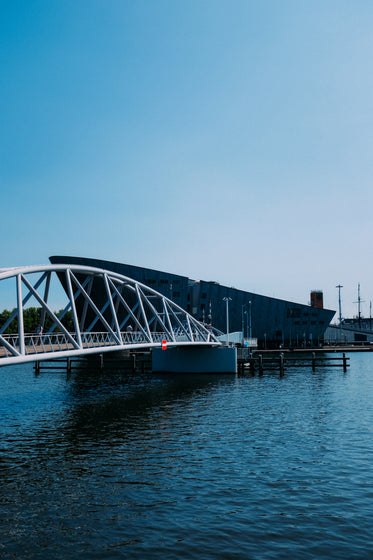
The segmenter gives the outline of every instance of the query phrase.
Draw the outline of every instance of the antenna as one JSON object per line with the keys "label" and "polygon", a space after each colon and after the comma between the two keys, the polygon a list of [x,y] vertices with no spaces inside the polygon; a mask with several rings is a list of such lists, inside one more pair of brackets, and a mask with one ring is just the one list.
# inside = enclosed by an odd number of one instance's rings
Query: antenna
{"label": "antenna", "polygon": [[361,300],[360,295],[360,283],[358,283],[358,300],[352,303],[357,303],[358,305],[358,322],[360,328],[361,326],[361,303],[365,302]]}

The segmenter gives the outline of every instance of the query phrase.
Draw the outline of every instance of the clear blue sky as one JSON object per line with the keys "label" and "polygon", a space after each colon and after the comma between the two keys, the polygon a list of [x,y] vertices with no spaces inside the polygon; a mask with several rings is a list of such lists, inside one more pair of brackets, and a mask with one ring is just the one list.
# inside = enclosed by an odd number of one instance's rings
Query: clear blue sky
{"label": "clear blue sky", "polygon": [[369,0],[261,0],[58,0],[34,1],[0,0],[1,81],[0,94],[1,121],[0,170],[1,204],[1,267],[46,263],[52,253],[94,257],[161,269],[307,304],[311,288],[323,289],[326,307],[338,309],[337,284],[342,283],[343,311],[346,316],[356,313],[357,282],[361,282],[364,315],[369,315],[369,302],[373,297],[372,225],[373,129],[373,2]]}

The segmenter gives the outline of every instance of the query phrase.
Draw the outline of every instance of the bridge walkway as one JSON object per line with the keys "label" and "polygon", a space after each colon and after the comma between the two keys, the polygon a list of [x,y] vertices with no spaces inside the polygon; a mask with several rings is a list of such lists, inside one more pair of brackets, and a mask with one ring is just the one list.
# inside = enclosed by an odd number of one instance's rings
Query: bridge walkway
{"label": "bridge walkway", "polygon": [[[8,307],[13,310],[0,328],[0,366],[35,361],[94,353],[110,351],[161,347],[163,340],[170,346],[221,346],[213,332],[174,302],[148,286],[132,279],[106,270],[91,267],[62,265],[43,265],[39,266],[0,269],[0,289],[13,294],[15,301]],[[37,308],[42,334],[24,332],[26,307]],[[59,307],[60,312],[52,311]]]}

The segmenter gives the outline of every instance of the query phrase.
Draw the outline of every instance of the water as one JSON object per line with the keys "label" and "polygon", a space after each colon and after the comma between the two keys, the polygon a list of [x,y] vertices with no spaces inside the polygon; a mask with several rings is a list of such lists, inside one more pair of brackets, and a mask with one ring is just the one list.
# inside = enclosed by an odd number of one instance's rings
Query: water
{"label": "water", "polygon": [[5,560],[68,559],[234,559],[337,558],[372,559],[373,551],[371,520],[373,506],[373,356],[368,353],[351,354],[351,366],[344,375],[342,368],[288,370],[282,379],[276,371],[253,377],[184,375],[134,379],[119,371],[101,374],[87,371],[74,372],[68,379],[63,371],[43,371],[36,378],[31,366],[0,368],[0,557]]}

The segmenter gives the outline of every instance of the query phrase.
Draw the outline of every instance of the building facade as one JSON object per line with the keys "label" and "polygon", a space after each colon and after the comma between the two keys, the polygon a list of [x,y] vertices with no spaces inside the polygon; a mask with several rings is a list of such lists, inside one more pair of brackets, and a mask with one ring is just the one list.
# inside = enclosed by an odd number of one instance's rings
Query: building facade
{"label": "building facade", "polygon": [[196,318],[223,333],[227,331],[227,306],[228,308],[229,332],[242,331],[245,338],[258,338],[259,347],[264,348],[284,346],[300,347],[317,345],[322,341],[324,333],[336,311],[324,309],[320,305],[321,297],[315,298],[316,304],[310,306],[257,294],[221,285],[216,282],[189,279],[188,277],[141,267],[91,258],[64,256],[51,256],[50,260],[52,264],[69,264],[99,267],[137,280],[165,295],[190,313]]}

